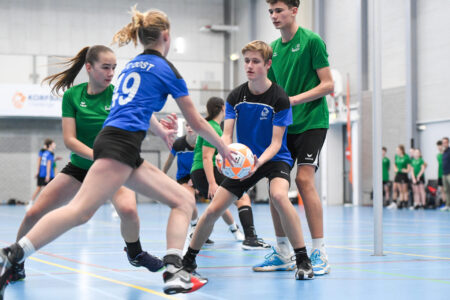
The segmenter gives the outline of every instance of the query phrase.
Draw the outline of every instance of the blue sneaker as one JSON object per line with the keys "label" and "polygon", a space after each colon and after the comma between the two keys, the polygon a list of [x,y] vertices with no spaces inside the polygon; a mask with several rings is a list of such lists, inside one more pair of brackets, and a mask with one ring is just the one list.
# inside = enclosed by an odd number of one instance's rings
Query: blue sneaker
{"label": "blue sneaker", "polygon": [[311,254],[310,259],[312,264],[313,270],[315,275],[324,275],[329,273],[330,271],[330,266],[328,262],[328,259],[325,253],[322,252],[318,249],[314,249]]}
{"label": "blue sneaker", "polygon": [[135,266],[136,267],[140,267],[142,266],[146,268],[150,271],[152,272],[156,272],[160,270],[164,267],[163,261],[157,257],[150,254],[145,251],[144,251],[139,254],[133,259],[132,260],[128,254],[126,246],[123,251],[127,252],[127,257],[131,265]]}
{"label": "blue sneaker", "polygon": [[284,271],[290,271],[295,269],[296,267],[295,259],[291,256],[285,257],[281,255],[277,252],[275,247],[272,247],[273,252],[266,255],[263,263],[253,266],[253,271],[258,272]]}

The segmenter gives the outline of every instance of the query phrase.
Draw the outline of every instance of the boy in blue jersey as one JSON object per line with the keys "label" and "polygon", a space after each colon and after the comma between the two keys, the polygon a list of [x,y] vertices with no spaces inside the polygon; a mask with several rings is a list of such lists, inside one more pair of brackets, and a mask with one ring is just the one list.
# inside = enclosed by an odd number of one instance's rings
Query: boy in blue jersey
{"label": "boy in blue jersey", "polygon": [[215,222],[232,203],[241,197],[243,193],[264,177],[268,178],[270,198],[280,216],[283,227],[295,252],[297,268],[295,278],[299,280],[310,279],[314,277],[310,260],[307,255],[299,217],[288,197],[288,193],[290,182],[290,172],[293,162],[286,141],[286,127],[292,123],[292,114],[288,97],[281,87],[267,79],[267,73],[271,65],[272,51],[269,45],[261,41],[252,41],[241,50],[245,60],[245,70],[249,81],[234,89],[230,94],[227,100],[224,132],[222,138],[226,144],[232,143],[234,128],[236,124],[237,141],[248,146],[255,155],[255,169],[247,177],[240,180],[226,179],[221,185],[217,191],[212,202],[200,219],[188,250],[183,259],[185,269],[193,272],[196,268],[195,258],[211,231]]}

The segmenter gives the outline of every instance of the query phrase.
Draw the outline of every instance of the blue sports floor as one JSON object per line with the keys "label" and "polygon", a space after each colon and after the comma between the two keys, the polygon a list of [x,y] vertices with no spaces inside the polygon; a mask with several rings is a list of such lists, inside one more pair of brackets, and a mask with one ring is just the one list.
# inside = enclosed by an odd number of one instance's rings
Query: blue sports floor
{"label": "blue sports floor", "polygon": [[[120,236],[118,219],[113,217],[111,205],[104,205],[89,223],[69,232],[27,260],[26,266],[27,276],[25,281],[9,285],[5,293],[5,300],[58,299],[106,299],[324,299],[375,299],[379,300],[396,299],[450,299],[450,213],[436,211],[384,210],[384,244],[385,256],[373,257],[373,226],[372,207],[327,207],[324,211],[327,247],[332,269],[330,274],[310,281],[295,281],[293,272],[253,273],[250,267],[264,258],[265,251],[242,251],[239,243],[234,241],[223,221],[219,220],[211,237],[216,244],[200,252],[198,260],[199,272],[211,280],[204,288],[192,294],[169,296],[162,293],[162,273],[151,273],[142,268],[135,268],[129,264],[122,249],[124,245]],[[141,223],[141,240],[145,250],[160,256],[165,254],[165,227],[168,209],[160,204],[139,204]],[[6,245],[13,241],[24,212],[23,206],[0,206],[0,245]],[[264,204],[253,205],[257,233],[271,244],[275,241],[268,206]],[[307,244],[311,245],[303,209],[300,213]],[[199,204],[200,212],[206,208],[205,204]],[[238,221],[236,209],[232,208],[233,214]]]}

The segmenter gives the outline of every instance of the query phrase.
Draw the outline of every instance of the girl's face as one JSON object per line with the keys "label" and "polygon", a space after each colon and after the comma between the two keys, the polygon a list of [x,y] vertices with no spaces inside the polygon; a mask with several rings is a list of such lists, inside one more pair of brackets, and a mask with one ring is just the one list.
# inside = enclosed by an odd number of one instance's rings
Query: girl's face
{"label": "girl's face", "polygon": [[417,159],[421,157],[421,153],[419,149],[415,149],[414,152],[414,158]]}
{"label": "girl's face", "polygon": [[397,155],[402,156],[403,154],[403,153],[399,147],[397,147],[396,150]]}
{"label": "girl's face", "polygon": [[163,37],[163,40],[165,44],[165,50],[163,54],[165,58],[166,57],[170,49],[171,42],[171,38],[169,30],[166,30],[161,33]]}
{"label": "girl's face", "polygon": [[96,86],[103,88],[107,88],[111,83],[114,76],[114,72],[117,65],[115,54],[111,52],[108,51],[99,53],[98,60],[92,66],[90,63],[86,63],[86,68],[88,72],[89,77],[89,81]]}

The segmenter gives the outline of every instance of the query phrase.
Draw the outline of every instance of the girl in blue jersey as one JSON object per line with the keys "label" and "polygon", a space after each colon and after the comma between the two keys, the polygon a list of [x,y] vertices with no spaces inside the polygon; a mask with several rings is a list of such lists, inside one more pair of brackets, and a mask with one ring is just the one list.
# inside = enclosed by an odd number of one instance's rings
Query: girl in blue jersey
{"label": "girl in blue jersey", "polygon": [[169,294],[182,292],[186,293],[194,291],[206,284],[207,280],[188,273],[182,267],[182,251],[195,203],[194,197],[185,189],[157,168],[140,158],[140,148],[149,126],[149,121],[156,132],[170,147],[174,132],[161,127],[152,113],[164,107],[168,94],[172,95],[184,116],[193,129],[216,146],[223,157],[234,162],[231,151],[197,111],[188,93],[185,82],[170,62],[165,59],[170,47],[169,19],[162,11],[151,10],[142,14],[133,7],[132,14],[132,21],[113,37],[120,47],[133,41],[136,46],[138,39],[145,51],[130,61],[121,73],[114,91],[110,114],[104,123],[104,127],[97,137],[94,146],[94,162],[87,174],[81,188],[70,203],[47,214],[18,242],[0,251],[0,291],[4,290],[11,272],[12,266],[21,262],[36,251],[70,229],[88,221],[99,207],[123,185],[169,206],[171,210],[168,220],[166,235],[167,239],[167,253],[164,259],[166,270],[163,274],[164,284],[164,292]]}
{"label": "girl in blue jersey", "polygon": [[314,278],[311,263],[306,250],[299,217],[288,196],[290,181],[290,172],[293,162],[286,141],[286,126],[292,123],[292,114],[288,97],[282,88],[268,79],[267,74],[271,64],[272,50],[269,45],[261,41],[252,41],[241,50],[245,60],[245,70],[249,81],[234,89],[230,94],[227,100],[224,132],[222,137],[227,144],[232,143],[234,127],[236,126],[237,141],[248,146],[255,155],[255,167],[253,172],[241,180],[226,179],[220,186],[205,213],[201,216],[192,240],[183,260],[186,269],[190,271],[196,268],[195,258],[204,242],[209,235],[215,222],[232,203],[241,197],[243,193],[264,177],[268,178],[270,198],[281,219],[281,223],[295,252],[297,268],[295,278],[300,280]]}
{"label": "girl in blue jersey", "polygon": [[[47,77],[44,81],[48,81],[54,93],[58,95],[61,90],[65,90],[62,103],[62,128],[65,145],[72,151],[71,160],[42,191],[35,204],[30,207],[25,216],[18,231],[16,241],[20,240],[46,213],[65,204],[71,200],[79,189],[92,163],[93,157],[92,145],[103,124],[109,113],[109,106],[111,102],[113,87],[111,83],[116,65],[116,58],[114,52],[108,47],[101,45],[89,46],[79,51],[77,55],[69,60],[64,64],[68,67],[61,72]],[[137,267],[142,266],[154,272],[162,268],[163,264],[160,259],[142,250],[139,235],[140,226],[137,210],[135,192],[125,187],[120,187],[110,200],[121,218],[121,233],[126,245],[127,256],[131,264]],[[24,264],[22,262],[13,270],[11,281],[16,281],[25,278]],[[74,80],[84,66],[89,78],[88,82],[73,86]],[[55,145],[51,139],[45,143],[47,151],[52,151]],[[88,104],[81,107],[83,102]]]}
{"label": "girl in blue jersey", "polygon": [[37,181],[37,187],[32,196],[29,205],[30,208],[39,193],[42,189],[42,188],[46,186],[54,176],[54,170],[53,166],[54,160],[54,156],[53,152],[56,146],[56,145],[52,139],[47,138],[44,142],[44,148],[40,149],[39,153],[38,164],[38,170],[36,175]]}

